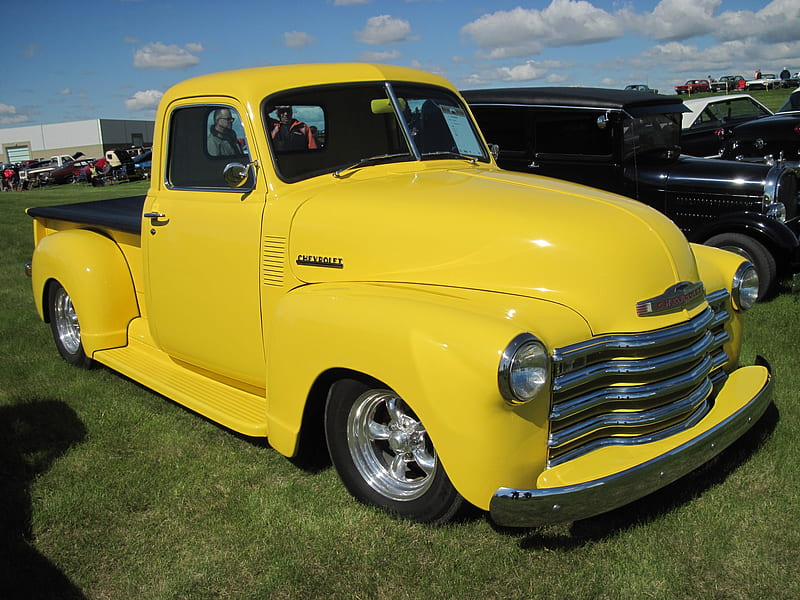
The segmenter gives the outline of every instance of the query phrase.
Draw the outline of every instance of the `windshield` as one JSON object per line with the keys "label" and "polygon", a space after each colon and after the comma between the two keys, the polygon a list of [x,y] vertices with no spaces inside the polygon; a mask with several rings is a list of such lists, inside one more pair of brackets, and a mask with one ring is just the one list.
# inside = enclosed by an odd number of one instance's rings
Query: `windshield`
{"label": "windshield", "polygon": [[765,107],[751,98],[744,96],[737,98],[710,102],[693,120],[690,127],[693,129],[713,127],[720,127],[747,121],[771,115],[770,111]]}
{"label": "windshield", "polygon": [[489,158],[469,114],[457,96],[442,88],[382,82],[306,88],[272,96],[265,100],[262,109],[276,169],[282,180],[292,182],[327,173],[341,174],[343,170],[376,163],[461,157],[488,162]]}
{"label": "windshield", "polygon": [[785,102],[777,112],[785,112],[800,111],[800,93],[794,92],[789,95],[789,96]]}
{"label": "windshield", "polygon": [[669,150],[679,147],[681,134],[680,113],[663,113],[628,119],[623,124],[623,161],[635,155],[641,155],[649,152]]}

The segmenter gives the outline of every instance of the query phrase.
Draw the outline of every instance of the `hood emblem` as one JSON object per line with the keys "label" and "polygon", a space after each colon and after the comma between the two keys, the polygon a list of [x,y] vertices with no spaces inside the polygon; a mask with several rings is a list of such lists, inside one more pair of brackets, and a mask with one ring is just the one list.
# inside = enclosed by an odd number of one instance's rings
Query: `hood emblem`
{"label": "hood emblem", "polygon": [[681,282],[667,289],[663,294],[647,300],[641,301],[636,304],[636,311],[638,316],[652,316],[671,313],[692,308],[700,304],[705,299],[705,291],[702,282]]}
{"label": "hood emblem", "polygon": [[330,268],[337,269],[344,269],[343,257],[307,255],[299,254],[296,259],[296,264],[302,266],[309,266]]}

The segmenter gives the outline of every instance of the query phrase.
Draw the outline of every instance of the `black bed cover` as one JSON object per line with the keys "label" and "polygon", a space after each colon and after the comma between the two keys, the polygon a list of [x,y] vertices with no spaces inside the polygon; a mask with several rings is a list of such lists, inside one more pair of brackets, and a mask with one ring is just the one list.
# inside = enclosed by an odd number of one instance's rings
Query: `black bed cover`
{"label": "black bed cover", "polygon": [[54,219],[110,228],[130,233],[140,234],[142,213],[145,195],[120,198],[83,202],[70,204],[28,208],[26,211],[29,216]]}

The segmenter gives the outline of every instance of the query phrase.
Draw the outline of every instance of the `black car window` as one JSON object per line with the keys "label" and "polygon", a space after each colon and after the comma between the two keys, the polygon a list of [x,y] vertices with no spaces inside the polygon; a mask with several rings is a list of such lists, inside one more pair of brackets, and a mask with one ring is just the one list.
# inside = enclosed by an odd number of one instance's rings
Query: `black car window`
{"label": "black car window", "polygon": [[612,126],[602,127],[597,120],[605,115],[594,111],[555,110],[537,113],[535,125],[535,150],[537,154],[564,154],[594,156],[606,156],[612,154]]}

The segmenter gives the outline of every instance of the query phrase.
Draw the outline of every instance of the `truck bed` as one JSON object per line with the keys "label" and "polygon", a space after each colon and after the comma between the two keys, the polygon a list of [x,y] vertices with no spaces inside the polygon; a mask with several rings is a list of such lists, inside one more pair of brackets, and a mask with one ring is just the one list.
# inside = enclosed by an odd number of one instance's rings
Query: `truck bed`
{"label": "truck bed", "polygon": [[142,213],[145,195],[127,197],[50,206],[28,208],[26,212],[29,216],[79,223],[94,226],[106,227],[130,233],[139,234],[141,229]]}

